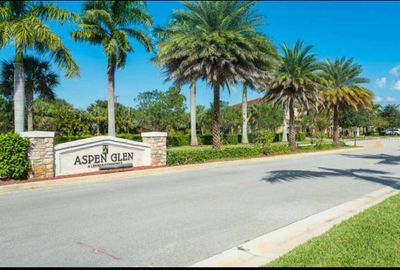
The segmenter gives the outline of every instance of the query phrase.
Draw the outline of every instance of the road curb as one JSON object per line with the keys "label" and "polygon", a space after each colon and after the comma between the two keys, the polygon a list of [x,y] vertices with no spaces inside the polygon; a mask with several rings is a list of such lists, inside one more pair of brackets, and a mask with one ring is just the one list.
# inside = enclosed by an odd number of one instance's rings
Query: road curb
{"label": "road curb", "polygon": [[330,229],[335,225],[361,212],[366,209],[379,203],[385,199],[400,193],[399,187],[395,188],[391,187],[384,188],[316,214],[266,234],[228,250],[192,265],[191,267],[246,267],[256,267],[270,262],[278,258],[298,246],[317,236],[321,235]]}

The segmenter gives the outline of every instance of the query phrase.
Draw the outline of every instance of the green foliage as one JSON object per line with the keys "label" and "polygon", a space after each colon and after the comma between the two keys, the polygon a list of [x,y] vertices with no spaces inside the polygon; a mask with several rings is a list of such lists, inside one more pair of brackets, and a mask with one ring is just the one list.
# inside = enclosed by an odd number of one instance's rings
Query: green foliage
{"label": "green foliage", "polygon": [[306,134],[303,132],[297,132],[296,136],[296,140],[299,141],[304,141],[306,138]]}
{"label": "green foliage", "polygon": [[130,140],[137,141],[141,142],[142,140],[142,138],[140,134],[117,134],[117,137],[124,139]]}
{"label": "green foliage", "polygon": [[271,130],[275,130],[281,126],[283,122],[284,112],[283,108],[280,106],[273,106],[267,103],[262,103],[260,104],[254,104],[250,106],[249,111],[250,118],[249,120],[249,124],[252,130],[256,131],[266,129]]}
{"label": "green foliage", "polygon": [[21,137],[17,134],[13,133],[8,133],[0,135],[0,176],[9,179],[22,179],[26,178],[28,173],[30,169],[30,165],[27,159],[28,155],[29,145],[29,140]]}
{"label": "green foliage", "polygon": [[236,146],[234,147],[224,147],[220,150],[214,150],[210,148],[201,148],[185,150],[176,149],[169,149],[167,153],[167,165],[182,165],[187,164],[198,163],[225,158],[242,158],[259,156],[261,153],[259,149],[252,147],[240,147]]}
{"label": "green foliage", "polygon": [[0,95],[0,133],[3,133],[7,132],[12,131],[13,127],[13,119],[12,104],[11,102]]}
{"label": "green foliage", "polygon": [[223,136],[223,140],[224,144],[235,145],[235,144],[239,144],[239,138],[238,134],[226,134]]}
{"label": "green foliage", "polygon": [[97,44],[102,45],[108,60],[119,68],[124,68],[127,57],[127,53],[135,51],[129,41],[129,38],[133,38],[139,43],[143,45],[147,51],[152,51],[152,46],[151,41],[147,34],[142,29],[131,27],[138,25],[144,28],[150,27],[152,23],[151,16],[145,11],[145,1],[86,1],[83,6],[83,13],[78,22],[79,29],[71,33],[73,39],[77,41],[85,41],[91,44]]}
{"label": "green foliage", "polygon": [[64,100],[58,99],[51,101],[44,99],[39,99],[34,101],[34,110],[36,114],[34,120],[34,126],[39,130],[56,131],[56,135],[61,136],[77,136],[89,134],[89,130],[91,123],[88,113],[84,110],[78,110]]}
{"label": "green foliage", "polygon": [[267,130],[263,131],[260,131],[255,134],[255,147],[259,148],[260,150],[263,154],[267,154],[270,152],[272,143],[273,142],[275,138],[275,134],[271,131]]}
{"label": "green foliage", "polygon": [[399,105],[393,105],[389,104],[384,107],[382,111],[382,115],[388,122],[389,127],[392,128],[396,128],[400,127],[400,116]]}
{"label": "green foliage", "polygon": [[55,136],[54,140],[54,144],[56,145],[62,143],[73,141],[89,138],[94,136],[90,135],[82,135],[80,136]]}
{"label": "green foliage", "polygon": [[73,59],[67,48],[63,45],[62,40],[44,23],[51,21],[63,24],[66,21],[73,21],[77,18],[76,14],[60,8],[53,4],[42,1],[3,1],[0,7],[0,30],[1,47],[11,44],[15,45],[16,55],[16,61],[23,62],[23,53],[30,49],[36,50],[41,53],[48,52],[58,66],[64,70],[67,77],[77,76],[79,73],[79,68]]}
{"label": "green foliage", "polygon": [[167,139],[167,147],[185,146],[191,145],[190,144],[190,135],[188,134],[186,135],[182,135],[168,136]]}
{"label": "green foliage", "polygon": [[185,102],[185,97],[181,94],[179,88],[171,87],[165,93],[158,90],[144,92],[140,93],[136,99],[138,103],[137,110],[137,117],[139,124],[144,130],[161,131],[168,131],[184,129],[187,125],[189,121],[189,116],[185,111],[186,107]]}
{"label": "green foliage", "polygon": [[364,110],[358,111],[352,108],[348,108],[348,109],[342,111],[340,115],[339,116],[339,124],[340,126],[345,128],[358,127],[366,127],[370,125],[371,123],[371,119],[369,115],[367,110]]}

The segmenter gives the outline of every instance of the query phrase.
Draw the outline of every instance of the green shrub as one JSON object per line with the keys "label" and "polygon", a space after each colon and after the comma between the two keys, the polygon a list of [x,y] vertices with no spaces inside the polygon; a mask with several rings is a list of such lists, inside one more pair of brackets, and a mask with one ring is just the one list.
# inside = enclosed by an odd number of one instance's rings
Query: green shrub
{"label": "green shrub", "polygon": [[117,137],[124,139],[136,141],[140,141],[141,143],[142,139],[142,138],[140,134],[117,134]]}
{"label": "green shrub", "polygon": [[186,149],[182,150],[178,149],[172,149],[168,150],[167,155],[167,165],[181,165],[188,164],[199,163],[207,161],[220,159],[227,158],[242,158],[259,156],[261,154],[260,150],[254,147],[237,146],[235,147],[224,147],[220,150],[214,150],[210,148],[202,148]]}
{"label": "green shrub", "polygon": [[199,144],[204,145],[212,145],[212,134],[204,134],[206,135],[201,135],[200,138],[201,138],[199,142]]}
{"label": "green shrub", "polygon": [[255,142],[255,147],[259,148],[260,150],[263,154],[267,154],[270,152],[272,143],[273,142],[275,138],[275,134],[272,131],[266,130],[262,131],[261,131],[255,134],[256,135]]}
{"label": "green shrub", "polygon": [[278,142],[282,141],[283,133],[276,133],[274,138],[274,142]]}
{"label": "green shrub", "polygon": [[83,135],[81,136],[56,136],[54,139],[54,143],[55,145],[58,144],[72,141],[94,137],[93,135]]}
{"label": "green shrub", "polygon": [[366,135],[369,136],[380,136],[380,133],[377,131],[369,131],[369,133],[368,131]]}
{"label": "green shrub", "polygon": [[304,141],[306,138],[306,136],[304,132],[297,132],[296,135],[296,141]]}
{"label": "green shrub", "polygon": [[225,134],[223,137],[223,142],[224,144],[233,145],[238,144],[239,142],[238,134]]}
{"label": "green shrub", "polygon": [[0,176],[9,179],[25,179],[27,176],[30,169],[30,165],[28,160],[29,140],[21,137],[17,134],[13,133],[8,133],[0,135]]}
{"label": "green shrub", "polygon": [[167,139],[167,147],[187,146],[190,145],[190,135],[178,135],[174,136],[168,136]]}

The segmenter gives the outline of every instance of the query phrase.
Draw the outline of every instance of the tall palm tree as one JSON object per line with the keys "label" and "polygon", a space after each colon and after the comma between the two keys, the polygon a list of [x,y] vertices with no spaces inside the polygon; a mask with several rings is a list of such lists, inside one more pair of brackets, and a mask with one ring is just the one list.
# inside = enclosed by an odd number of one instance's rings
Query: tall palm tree
{"label": "tall palm tree", "polygon": [[145,1],[121,1],[115,0],[113,1],[86,1],[83,6],[83,13],[79,22],[80,29],[72,32],[71,35],[77,41],[86,41],[91,44],[102,45],[108,60],[107,69],[108,91],[108,136],[115,136],[115,72],[116,68],[121,69],[126,65],[127,53],[135,51],[130,43],[129,38],[133,38],[143,45],[149,53],[152,49],[151,41],[144,31],[134,28],[135,25],[141,25],[149,28],[152,24],[151,16],[145,10]]}
{"label": "tall palm tree", "polygon": [[[154,28],[154,34],[157,38],[159,42],[163,41],[164,43],[168,42],[172,35],[177,33],[180,31],[185,31],[185,27],[187,27],[188,22],[182,17],[176,17],[171,20],[168,26],[164,28],[159,26]],[[190,81],[190,118],[191,146],[197,146],[198,144],[197,136],[196,115],[196,79],[194,76]],[[157,58],[153,58],[154,61]]]}
{"label": "tall palm tree", "polygon": [[289,145],[293,150],[297,149],[296,141],[295,118],[295,107],[303,106],[307,110],[315,108],[319,99],[318,95],[318,91],[322,86],[322,81],[318,76],[316,72],[320,70],[320,66],[317,62],[315,54],[310,53],[312,46],[303,47],[303,41],[297,41],[293,47],[289,49],[284,43],[282,46],[283,56],[280,57],[280,63],[272,78],[267,81],[268,90],[265,96],[265,100],[284,105],[288,107],[289,115]]}
{"label": "tall palm tree", "polygon": [[2,1],[0,4],[0,48],[10,44],[15,45],[14,94],[14,106],[15,132],[20,132],[24,131],[24,101],[25,97],[24,68],[23,61],[25,52],[30,49],[34,49],[40,53],[48,52],[58,66],[64,69],[67,77],[77,76],[79,73],[79,69],[68,50],[64,46],[60,38],[48,28],[44,22],[48,20],[52,20],[61,23],[68,21],[73,21],[76,17],[74,13],[61,9],[50,3],[23,1]]}
{"label": "tall palm tree", "polygon": [[[59,85],[59,76],[51,70],[50,63],[47,61],[43,61],[32,56],[26,56],[23,60],[24,70],[25,92],[25,96],[28,119],[28,131],[33,131],[33,106],[34,94],[38,94],[40,98],[54,99],[55,97],[54,88]],[[14,66],[13,61],[3,61],[2,64],[1,78],[0,91],[2,94],[11,98],[13,96]]]}
{"label": "tall palm tree", "polygon": [[339,112],[347,107],[352,107],[356,109],[371,108],[372,106],[372,93],[367,89],[358,84],[370,82],[368,78],[360,77],[362,70],[361,66],[354,63],[352,58],[348,59],[343,57],[340,59],[336,58],[333,62],[329,58],[322,66],[321,75],[327,83],[327,88],[325,91],[321,91],[321,96],[326,105],[333,110],[333,143],[338,146],[339,142]]}
{"label": "tall palm tree", "polygon": [[256,3],[252,1],[199,1],[193,2],[185,0],[184,5],[187,9],[175,11],[173,17],[179,27],[170,33],[166,39],[160,41],[158,45],[158,53],[154,61],[160,65],[168,76],[167,80],[172,80],[178,85],[190,82],[193,78],[205,80],[208,85],[212,86],[214,95],[213,102],[213,123],[212,128],[214,149],[220,149],[220,89],[225,86],[229,89],[229,84],[235,84],[239,82],[248,82],[255,85],[267,75],[273,64],[272,53],[275,49],[266,37],[254,28],[260,24],[260,17],[253,13],[252,8]]}

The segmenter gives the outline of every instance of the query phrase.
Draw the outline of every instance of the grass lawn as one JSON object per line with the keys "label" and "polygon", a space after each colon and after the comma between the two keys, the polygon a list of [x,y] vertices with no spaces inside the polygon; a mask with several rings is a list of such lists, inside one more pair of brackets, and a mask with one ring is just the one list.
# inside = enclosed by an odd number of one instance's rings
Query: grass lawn
{"label": "grass lawn", "polygon": [[364,211],[350,219],[335,226],[326,233],[311,240],[265,266],[282,267],[301,267],[305,266],[328,267],[400,267],[400,195],[396,195],[373,207]]}

